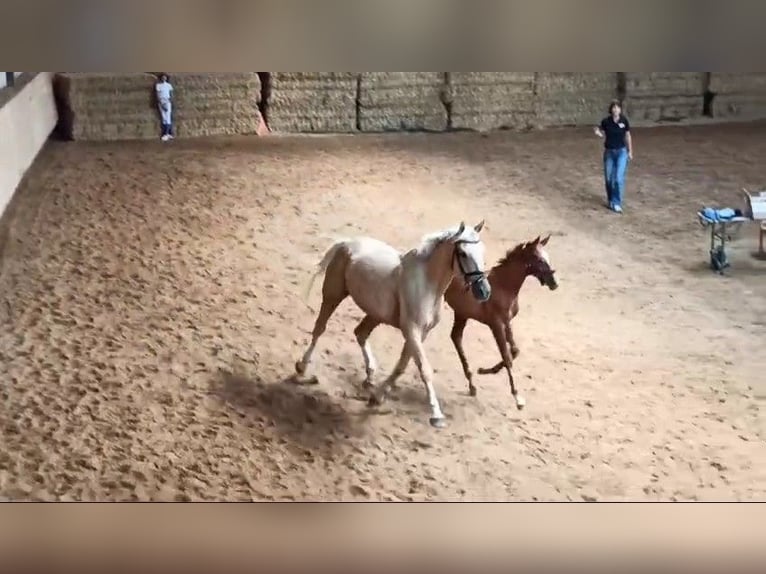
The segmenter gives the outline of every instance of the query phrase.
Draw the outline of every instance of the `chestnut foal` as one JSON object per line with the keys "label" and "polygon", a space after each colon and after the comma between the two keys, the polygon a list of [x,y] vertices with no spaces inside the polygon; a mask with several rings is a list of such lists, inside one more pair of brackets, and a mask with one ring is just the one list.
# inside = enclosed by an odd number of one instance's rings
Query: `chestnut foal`
{"label": "chestnut foal", "polygon": [[510,322],[519,312],[518,295],[523,283],[528,276],[536,277],[542,286],[546,286],[551,290],[557,289],[558,285],[547,254],[544,248],[550,240],[550,235],[544,238],[521,244],[512,250],[489,272],[488,277],[491,288],[491,298],[482,304],[467,292],[462,282],[458,280],[451,283],[445,294],[446,303],[454,310],[454,321],[451,337],[468,381],[470,396],[476,396],[477,390],[473,383],[473,375],[468,364],[463,348],[462,341],[464,330],[468,321],[473,319],[490,327],[503,359],[492,369],[479,369],[479,375],[494,374],[505,368],[509,376],[511,391],[519,411],[525,406],[525,401],[517,392],[512,373],[512,361],[520,354],[515,342]]}

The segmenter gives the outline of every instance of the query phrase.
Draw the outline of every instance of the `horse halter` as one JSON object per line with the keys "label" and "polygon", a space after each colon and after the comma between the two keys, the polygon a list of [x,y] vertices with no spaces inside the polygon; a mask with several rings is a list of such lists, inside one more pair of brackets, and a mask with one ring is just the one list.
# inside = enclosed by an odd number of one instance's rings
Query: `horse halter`
{"label": "horse halter", "polygon": [[461,259],[458,255],[458,251],[457,246],[464,244],[478,244],[481,240],[458,240],[454,242],[455,248],[453,252],[453,258],[457,263],[460,270],[465,280],[467,290],[477,283],[485,279],[485,272],[482,270],[470,271],[466,271],[464,267]]}

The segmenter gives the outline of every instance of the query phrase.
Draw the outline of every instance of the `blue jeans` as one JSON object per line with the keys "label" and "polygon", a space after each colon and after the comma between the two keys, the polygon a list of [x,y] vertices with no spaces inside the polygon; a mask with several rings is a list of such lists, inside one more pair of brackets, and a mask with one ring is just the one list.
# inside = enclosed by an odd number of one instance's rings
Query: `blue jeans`
{"label": "blue jeans", "polygon": [[167,109],[163,109],[160,103],[159,109],[161,117],[162,123],[162,136],[168,135],[172,135],[172,104],[169,102],[165,102]]}
{"label": "blue jeans", "polygon": [[626,147],[616,149],[605,149],[604,154],[604,172],[607,197],[610,206],[622,206],[623,197],[625,185],[625,180],[628,164],[628,152]]}

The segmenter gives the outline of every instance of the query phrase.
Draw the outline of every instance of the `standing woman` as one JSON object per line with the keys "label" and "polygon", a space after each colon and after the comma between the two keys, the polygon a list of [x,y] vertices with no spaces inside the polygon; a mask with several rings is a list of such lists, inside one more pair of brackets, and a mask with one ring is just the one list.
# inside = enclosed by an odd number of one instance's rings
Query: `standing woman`
{"label": "standing woman", "polygon": [[596,135],[601,138],[605,138],[605,148],[603,157],[605,182],[608,202],[611,209],[617,213],[622,213],[622,206],[625,184],[625,179],[629,160],[633,160],[633,147],[628,118],[622,114],[621,103],[617,100],[613,100],[610,104],[607,117],[603,119],[599,127],[594,128]]}
{"label": "standing woman", "polygon": [[168,75],[165,73],[161,73],[158,81],[155,87],[158,104],[161,117],[162,127],[162,133],[161,137],[162,141],[166,141],[173,139],[172,120],[172,102],[173,86],[170,84]]}

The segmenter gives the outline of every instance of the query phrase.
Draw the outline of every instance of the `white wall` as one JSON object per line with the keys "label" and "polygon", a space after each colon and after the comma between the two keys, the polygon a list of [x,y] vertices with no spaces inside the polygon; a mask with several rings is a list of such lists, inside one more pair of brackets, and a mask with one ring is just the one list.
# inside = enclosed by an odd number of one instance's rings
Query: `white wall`
{"label": "white wall", "polygon": [[57,114],[52,87],[52,72],[40,72],[0,109],[0,217],[5,210],[22,178],[37,156],[56,124]]}

